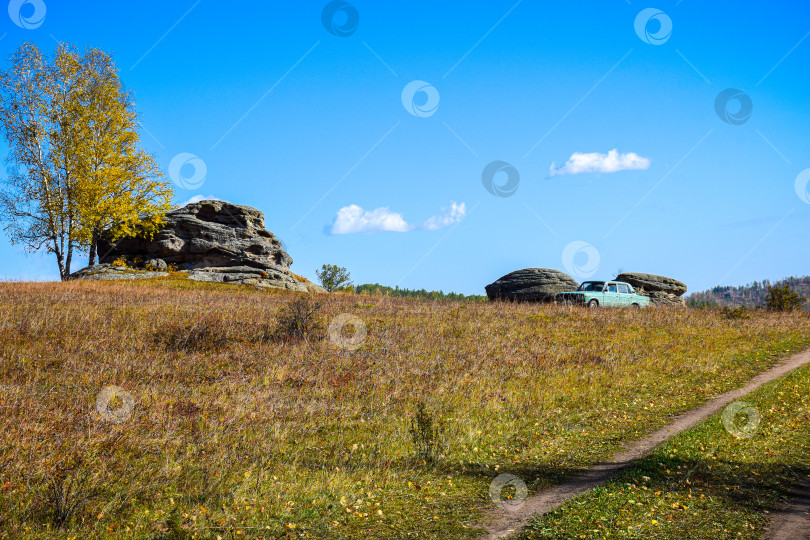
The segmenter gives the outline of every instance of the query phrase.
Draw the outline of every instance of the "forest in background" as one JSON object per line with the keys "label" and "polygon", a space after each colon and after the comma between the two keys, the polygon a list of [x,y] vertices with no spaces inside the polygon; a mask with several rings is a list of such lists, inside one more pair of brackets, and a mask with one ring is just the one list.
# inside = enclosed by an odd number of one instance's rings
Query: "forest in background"
{"label": "forest in background", "polygon": [[[745,306],[749,308],[764,307],[769,286],[776,286],[787,285],[797,293],[810,301],[810,276],[790,277],[772,283],[767,279],[760,282],[755,281],[741,286],[717,286],[709,290],[693,293],[687,297],[687,305],[691,307],[702,307],[721,306],[734,307]],[[810,302],[805,302],[803,309],[810,310]]]}

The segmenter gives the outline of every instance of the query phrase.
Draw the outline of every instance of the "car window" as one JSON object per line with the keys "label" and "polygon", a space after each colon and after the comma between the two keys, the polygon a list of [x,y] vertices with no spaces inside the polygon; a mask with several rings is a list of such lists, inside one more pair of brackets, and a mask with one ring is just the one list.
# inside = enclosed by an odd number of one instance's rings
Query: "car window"
{"label": "car window", "polygon": [[583,282],[578,289],[580,291],[587,291],[600,292],[603,290],[604,282]]}
{"label": "car window", "polygon": [[620,294],[621,293],[629,294],[630,292],[628,286],[625,284],[619,284],[618,286]]}
{"label": "car window", "polygon": [[616,284],[609,284],[608,288],[608,292],[613,292],[613,293],[617,292],[617,288]]}

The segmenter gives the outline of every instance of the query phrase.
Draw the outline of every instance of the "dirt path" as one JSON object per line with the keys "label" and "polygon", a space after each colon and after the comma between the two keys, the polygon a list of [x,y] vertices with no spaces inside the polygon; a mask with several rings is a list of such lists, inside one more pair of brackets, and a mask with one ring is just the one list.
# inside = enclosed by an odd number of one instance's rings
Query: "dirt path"
{"label": "dirt path", "polygon": [[806,478],[791,490],[791,499],[783,510],[772,515],[771,522],[765,537],[773,540],[796,539],[810,539],[810,478]]}
{"label": "dirt path", "polygon": [[[806,364],[810,364],[810,349],[794,355],[750,380],[743,388],[727,392],[711,400],[702,406],[676,417],[669,425],[639,440],[629,443],[626,450],[614,455],[610,461],[599,464],[566,482],[527,498],[522,506],[511,511],[498,508],[488,513],[494,518],[484,526],[488,539],[505,538],[521,530],[531,517],[544,514],[560,506],[571,498],[605,483],[618,473],[671,437],[694,426],[701,421],[717,412],[728,404],[755,390],[764,384],[773,381]],[[795,538],[792,536],[781,536],[778,538]],[[802,514],[790,513],[795,517]]]}

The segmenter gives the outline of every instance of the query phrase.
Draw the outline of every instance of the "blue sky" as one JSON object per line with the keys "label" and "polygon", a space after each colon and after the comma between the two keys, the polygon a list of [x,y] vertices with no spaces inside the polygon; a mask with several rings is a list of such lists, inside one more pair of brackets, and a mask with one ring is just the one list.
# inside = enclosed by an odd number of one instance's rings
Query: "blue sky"
{"label": "blue sky", "polygon": [[[176,203],[207,196],[257,207],[265,213],[267,227],[283,240],[294,260],[293,271],[309,277],[325,262],[347,266],[355,281],[481,294],[485,285],[514,269],[545,266],[567,271],[579,280],[613,278],[618,270],[665,274],[685,281],[691,290],[810,273],[810,209],[806,169],[810,168],[809,108],[810,4],[673,1],[507,2],[295,2],[244,1],[234,5],[211,0],[115,2],[83,0],[13,0],[1,29],[0,54],[5,60],[25,40],[52,51],[60,40],[81,48],[99,47],[114,55],[126,88],[134,92],[143,128],[142,142],[167,172],[175,156]],[[54,256],[27,254],[0,237],[0,276],[18,279],[57,279]],[[494,171],[487,190],[482,174]]]}

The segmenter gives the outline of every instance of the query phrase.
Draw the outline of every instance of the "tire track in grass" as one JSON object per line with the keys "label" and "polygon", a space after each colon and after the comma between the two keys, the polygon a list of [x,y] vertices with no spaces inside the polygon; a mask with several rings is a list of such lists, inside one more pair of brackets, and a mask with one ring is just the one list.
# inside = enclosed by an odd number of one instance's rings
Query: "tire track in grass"
{"label": "tire track in grass", "polygon": [[[521,531],[528,523],[531,518],[545,514],[561,506],[570,499],[603,484],[644,456],[657,446],[673,436],[694,426],[732,402],[752,392],[764,384],[778,379],[798,368],[810,363],[810,349],[793,355],[766,371],[754,377],[742,388],[726,392],[712,399],[703,405],[676,417],[670,424],[637,441],[629,443],[625,450],[616,454],[609,460],[586,470],[567,481],[526,499],[520,507],[507,510],[499,508],[487,512],[491,519],[483,527],[489,540],[506,538]],[[797,515],[801,518],[801,509]]]}

